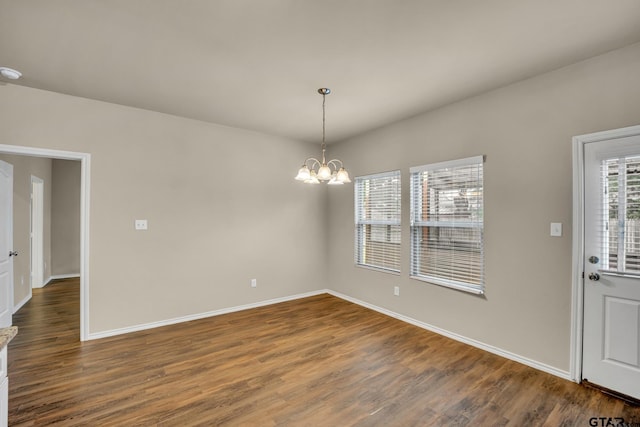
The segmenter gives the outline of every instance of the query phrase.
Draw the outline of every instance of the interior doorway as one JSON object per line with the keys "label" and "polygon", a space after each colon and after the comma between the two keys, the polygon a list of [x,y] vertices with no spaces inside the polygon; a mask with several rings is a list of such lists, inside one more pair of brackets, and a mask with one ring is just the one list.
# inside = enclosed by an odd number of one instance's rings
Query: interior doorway
{"label": "interior doorway", "polygon": [[89,335],[89,259],[88,253],[89,249],[89,229],[90,183],[90,165],[91,155],[87,153],[75,152],[56,150],[0,144],[0,153],[12,155],[18,155],[44,158],[80,161],[81,166],[80,179],[80,297],[80,340],[84,341],[88,339]]}

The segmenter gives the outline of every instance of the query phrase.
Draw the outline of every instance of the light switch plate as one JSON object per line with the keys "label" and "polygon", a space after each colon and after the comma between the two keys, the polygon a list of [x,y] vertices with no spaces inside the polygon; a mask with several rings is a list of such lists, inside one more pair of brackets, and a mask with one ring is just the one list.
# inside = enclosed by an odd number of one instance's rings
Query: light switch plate
{"label": "light switch plate", "polygon": [[561,237],[562,235],[562,223],[551,223],[550,228],[550,236],[557,237]]}
{"label": "light switch plate", "polygon": [[143,220],[135,220],[135,229],[138,230],[147,230],[148,228],[147,220],[145,219],[141,219]]}

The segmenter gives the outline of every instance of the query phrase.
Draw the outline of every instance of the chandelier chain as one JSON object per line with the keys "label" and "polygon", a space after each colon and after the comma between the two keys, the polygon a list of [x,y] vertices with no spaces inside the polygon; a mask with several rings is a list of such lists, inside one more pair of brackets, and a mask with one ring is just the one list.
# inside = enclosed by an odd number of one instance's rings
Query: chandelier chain
{"label": "chandelier chain", "polygon": [[322,153],[323,157],[322,159],[323,165],[325,162],[325,152],[326,150],[325,133],[326,113],[325,110],[326,94],[322,92],[323,98],[323,102],[322,106],[323,112],[322,133]]}

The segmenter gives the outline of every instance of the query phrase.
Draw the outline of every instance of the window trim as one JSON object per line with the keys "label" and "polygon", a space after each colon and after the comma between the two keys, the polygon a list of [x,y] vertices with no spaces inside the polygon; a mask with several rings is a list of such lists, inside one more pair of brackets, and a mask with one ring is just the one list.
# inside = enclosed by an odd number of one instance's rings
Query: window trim
{"label": "window trim", "polygon": [[[423,205],[423,198],[422,191],[418,191],[414,186],[414,175],[421,172],[477,165],[479,164],[482,168],[483,179],[482,184],[482,202],[484,211],[484,155],[470,157],[447,161],[412,167],[410,169],[410,260],[409,278],[479,295],[484,295],[486,285],[485,276],[484,233],[484,216],[481,223],[476,222],[446,221],[424,221],[417,219],[419,214],[418,207]],[[457,228],[472,228],[482,230],[481,245],[482,272],[481,283],[477,285],[469,284],[440,277],[416,274],[420,265],[415,265],[416,261],[414,234],[415,227],[423,228],[429,226],[439,226]]]}
{"label": "window trim", "polygon": [[447,161],[412,167],[410,169],[411,174],[418,172],[433,170],[466,166],[474,165],[479,163],[484,164],[484,156],[482,155],[465,158]]}

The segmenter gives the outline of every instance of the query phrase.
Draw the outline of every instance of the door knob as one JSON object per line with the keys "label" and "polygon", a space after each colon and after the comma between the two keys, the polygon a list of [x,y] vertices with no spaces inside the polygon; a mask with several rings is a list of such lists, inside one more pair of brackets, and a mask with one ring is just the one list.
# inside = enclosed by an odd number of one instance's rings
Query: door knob
{"label": "door knob", "polygon": [[598,281],[600,279],[600,275],[597,273],[591,272],[588,276],[589,279],[593,281]]}
{"label": "door knob", "polygon": [[18,256],[18,252],[16,251],[10,251],[9,253],[9,257],[14,256]]}

